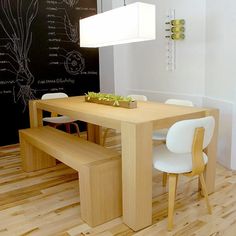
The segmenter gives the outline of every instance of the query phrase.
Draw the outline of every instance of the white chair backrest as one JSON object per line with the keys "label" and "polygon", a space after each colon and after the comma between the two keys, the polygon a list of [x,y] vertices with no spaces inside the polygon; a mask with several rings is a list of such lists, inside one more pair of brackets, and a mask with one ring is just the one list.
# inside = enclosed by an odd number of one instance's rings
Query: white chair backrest
{"label": "white chair backrest", "polygon": [[41,98],[42,100],[49,99],[64,98],[68,97],[68,95],[64,93],[48,93],[44,94]]}
{"label": "white chair backrest", "polygon": [[186,100],[174,99],[169,99],[165,101],[165,104],[171,104],[176,105],[189,106],[193,107],[195,105],[191,102],[193,101]]}
{"label": "white chair backrest", "polygon": [[126,96],[133,99],[133,100],[142,101],[147,101],[148,100],[146,96],[144,95],[140,95],[133,94]]}
{"label": "white chair backrest", "polygon": [[204,136],[203,144],[203,148],[206,148],[210,142],[213,135],[215,125],[215,121],[214,117],[210,116],[204,118],[185,120],[177,122],[172,126],[170,128],[167,134],[166,143],[167,147],[171,152],[178,153],[191,153],[192,149],[192,145],[194,136],[195,129],[198,128],[202,127],[205,129]]}

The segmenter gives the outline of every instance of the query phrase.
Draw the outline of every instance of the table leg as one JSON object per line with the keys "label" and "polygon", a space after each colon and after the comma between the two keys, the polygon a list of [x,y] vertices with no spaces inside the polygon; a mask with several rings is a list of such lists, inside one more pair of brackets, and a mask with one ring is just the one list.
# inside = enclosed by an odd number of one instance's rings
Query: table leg
{"label": "table leg", "polygon": [[121,125],[122,158],[122,174],[123,208],[123,221],[131,228],[136,231],[148,226],[152,224],[152,140],[151,136],[152,132],[152,124],[150,121],[149,123],[135,124],[123,122]]}
{"label": "table leg", "polygon": [[[52,157],[41,150],[40,150],[36,148],[24,139],[22,135],[20,135],[20,146],[22,162],[22,169],[27,172],[39,170],[50,167],[54,167],[56,164],[56,159]],[[37,108],[37,101],[33,100],[30,100],[29,103],[30,126],[30,128],[35,128],[43,126],[43,119],[42,121],[43,116],[43,112],[42,110]]]}
{"label": "table leg", "polygon": [[211,109],[206,112],[206,116],[213,116],[215,119],[215,128],[213,136],[211,141],[207,148],[205,150],[208,157],[208,163],[204,174],[208,192],[209,194],[214,192],[215,184],[215,176],[216,168],[217,150],[218,133],[219,119],[219,111],[216,109]]}
{"label": "table leg", "polygon": [[37,108],[37,101],[33,100],[30,100],[29,103],[29,107],[30,123],[30,127],[33,128],[43,126],[43,122],[42,118],[43,118],[42,110]]}
{"label": "table leg", "polygon": [[89,123],[87,123],[87,135],[88,135],[87,137],[88,141],[95,142],[93,143],[101,144],[102,142],[102,136],[101,138],[102,131],[102,127],[100,126]]}

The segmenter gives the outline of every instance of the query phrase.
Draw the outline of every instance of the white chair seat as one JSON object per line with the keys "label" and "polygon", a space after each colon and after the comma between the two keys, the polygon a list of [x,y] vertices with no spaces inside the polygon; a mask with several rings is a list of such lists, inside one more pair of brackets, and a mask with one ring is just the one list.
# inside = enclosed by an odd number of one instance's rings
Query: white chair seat
{"label": "white chair seat", "polygon": [[167,134],[168,130],[169,129],[160,129],[162,130],[154,131],[152,134],[152,139],[155,140],[160,140],[161,142],[161,140],[165,141],[166,139]]}
{"label": "white chair seat", "polygon": [[[153,148],[153,164],[154,168],[167,173],[174,173],[178,174],[190,172],[192,171],[192,154],[190,153],[182,154],[184,153],[179,154],[175,153],[172,152],[167,149],[166,145],[160,145]],[[208,161],[208,158],[206,154],[203,151],[203,157],[205,165]]]}
{"label": "white chair seat", "polygon": [[57,117],[47,117],[43,118],[43,121],[56,124],[62,124],[75,122],[76,120],[69,118],[71,117],[65,116],[59,116]]}

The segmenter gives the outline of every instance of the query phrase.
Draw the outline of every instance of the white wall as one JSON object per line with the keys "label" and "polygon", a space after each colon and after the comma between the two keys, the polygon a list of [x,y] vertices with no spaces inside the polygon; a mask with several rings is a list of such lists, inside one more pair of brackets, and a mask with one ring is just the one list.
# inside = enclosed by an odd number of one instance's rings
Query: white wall
{"label": "white wall", "polygon": [[206,37],[206,85],[207,88],[206,93],[207,96],[217,97],[226,100],[231,101],[236,99],[236,86],[235,78],[236,74],[235,57],[236,49],[235,45],[236,31],[235,27],[236,21],[236,1],[234,0],[220,1],[222,0],[207,0],[206,9],[206,20],[207,24]]}
{"label": "white wall", "polygon": [[[236,74],[236,66],[234,66],[234,57],[236,53],[235,41],[236,33],[235,23],[236,19],[236,0],[230,0],[225,1],[219,0],[152,0],[141,1],[156,4],[157,16],[157,39],[154,41],[115,46],[113,51],[114,63],[114,85],[116,93],[126,95],[130,93],[139,93],[147,95],[150,100],[156,100],[163,101],[171,97],[189,99],[193,101],[195,105],[202,106],[216,107],[220,109],[220,117],[218,159],[222,164],[230,168],[236,169],[236,83],[234,77]],[[166,49],[165,28],[166,14],[169,8],[175,9],[176,13],[176,18],[184,18],[186,21],[186,39],[182,41],[176,42],[176,70],[172,72],[166,71]],[[123,0],[112,0],[113,7],[117,7],[123,5]],[[136,0],[126,0],[128,4]]]}
{"label": "white wall", "polygon": [[[114,93],[115,88],[114,75],[114,60],[113,47],[102,47],[104,48],[99,48],[99,58],[100,64],[99,62],[100,78],[100,91],[106,93]],[[103,12],[112,9],[112,1],[110,0],[97,0],[98,12]]]}
{"label": "white wall", "polygon": [[219,160],[222,164],[232,169],[236,169],[236,142],[235,135],[236,129],[235,125],[236,115],[235,109],[236,101],[236,84],[235,80],[236,72],[235,59],[236,48],[235,46],[236,30],[234,26],[236,23],[236,2],[232,0],[223,1],[219,0],[207,0],[206,5],[206,74],[205,78],[206,84],[206,92],[205,96],[213,101],[214,106],[219,108],[221,113],[220,120],[221,123],[219,131],[219,136],[220,136],[218,148]]}
{"label": "white wall", "polygon": [[[177,1],[171,0],[156,1],[144,1],[156,4],[157,17],[156,21],[157,39],[154,41],[150,41],[139,43],[134,43],[129,45],[114,46],[115,66],[117,69],[115,75],[115,89],[117,93],[123,93],[127,94],[133,91],[133,90],[143,92],[155,99],[165,99],[165,93],[168,98],[169,94],[176,96],[194,96],[204,94],[205,88],[205,83],[204,79],[205,71],[205,46],[204,42],[205,38],[205,7],[204,0],[199,1],[191,0],[181,0]],[[176,9],[176,17],[183,18],[186,20],[186,39],[176,43],[176,68],[175,72],[166,71],[166,56],[167,52],[166,47],[167,41],[165,38],[165,25],[167,12],[170,7]],[[124,54],[124,46],[129,52],[129,59],[125,65],[125,70],[128,70],[128,75],[129,79],[125,87],[121,82],[124,71],[123,59],[128,56]],[[135,1],[127,1],[130,3]]]}
{"label": "white wall", "polygon": [[100,91],[104,93],[114,93],[115,89],[114,72],[114,58],[113,47],[105,47],[103,48],[99,48],[99,53],[100,69],[99,67],[100,73]]}

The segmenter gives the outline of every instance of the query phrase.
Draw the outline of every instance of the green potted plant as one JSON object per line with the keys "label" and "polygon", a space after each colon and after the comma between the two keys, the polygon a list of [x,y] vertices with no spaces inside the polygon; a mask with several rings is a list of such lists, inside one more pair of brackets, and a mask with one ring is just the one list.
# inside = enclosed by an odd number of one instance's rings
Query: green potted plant
{"label": "green potted plant", "polygon": [[114,106],[116,107],[135,108],[137,107],[137,102],[133,100],[129,97],[119,96],[121,95],[109,94],[103,93],[87,92],[89,93],[85,94],[85,101],[90,102],[101,104]]}

